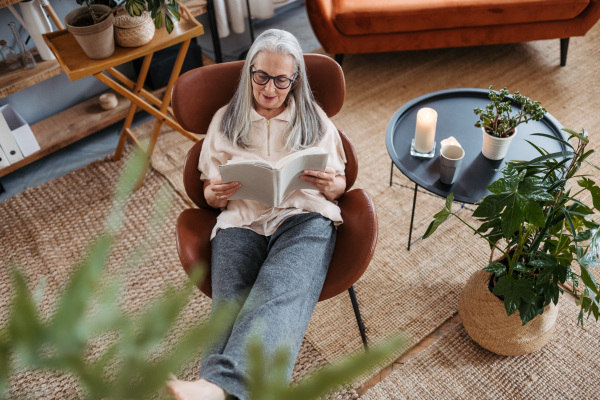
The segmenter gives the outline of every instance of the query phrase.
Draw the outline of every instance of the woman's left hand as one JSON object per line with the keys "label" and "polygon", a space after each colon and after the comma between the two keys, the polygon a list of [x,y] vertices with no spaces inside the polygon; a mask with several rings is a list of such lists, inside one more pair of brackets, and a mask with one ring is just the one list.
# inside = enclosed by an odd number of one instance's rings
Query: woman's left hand
{"label": "woman's left hand", "polygon": [[303,171],[304,175],[300,176],[301,179],[314,185],[319,191],[323,193],[328,200],[334,200],[341,196],[344,192],[346,184],[346,180],[344,175],[336,175],[335,171],[332,167],[328,167],[323,171],[307,170]]}

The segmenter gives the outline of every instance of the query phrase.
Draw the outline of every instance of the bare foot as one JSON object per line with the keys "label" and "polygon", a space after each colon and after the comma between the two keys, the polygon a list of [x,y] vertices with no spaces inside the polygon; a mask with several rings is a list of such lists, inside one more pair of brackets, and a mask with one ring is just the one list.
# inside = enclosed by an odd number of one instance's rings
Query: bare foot
{"label": "bare foot", "polygon": [[221,388],[215,384],[204,379],[200,379],[195,381],[184,381],[172,378],[167,383],[167,387],[173,397],[177,400],[225,400],[226,396],[226,392]]}

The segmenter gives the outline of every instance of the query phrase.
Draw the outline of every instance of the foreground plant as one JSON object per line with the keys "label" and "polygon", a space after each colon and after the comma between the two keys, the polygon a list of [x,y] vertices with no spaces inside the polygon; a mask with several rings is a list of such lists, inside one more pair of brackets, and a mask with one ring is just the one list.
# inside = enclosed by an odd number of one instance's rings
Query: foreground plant
{"label": "foreground plant", "polygon": [[[600,264],[600,235],[598,222],[594,221],[594,210],[600,210],[600,187],[587,175],[577,174],[584,164],[600,169],[586,160],[595,150],[585,150],[589,140],[585,131],[579,133],[564,129],[570,136],[568,141],[544,134],[537,135],[560,141],[568,150],[551,154],[530,142],[541,155],[530,161],[511,161],[502,170],[502,177],[487,187],[491,194],[484,197],[478,204],[473,214],[482,224],[476,229],[451,210],[453,195],[448,196],[445,207],[435,215],[424,236],[429,237],[445,219],[453,215],[489,243],[492,253],[497,249],[503,256],[502,260],[489,263],[484,270],[492,273],[494,281],[493,294],[502,296],[506,311],[509,316],[518,310],[524,325],[541,313],[551,303],[557,304],[561,293],[567,291],[577,296],[580,309],[578,323],[582,325],[585,313],[598,321],[600,294],[598,285],[590,270]],[[593,208],[585,204],[581,198],[584,193],[590,193]],[[567,189],[567,181],[577,178],[577,185]],[[574,290],[568,290],[563,285],[567,282],[572,282]],[[572,268],[573,263],[580,268]]]}
{"label": "foreground plant", "polygon": [[[164,347],[173,327],[195,288],[194,284],[200,276],[193,276],[188,286],[182,290],[168,289],[137,316],[132,316],[120,307],[120,284],[117,278],[107,284],[103,278],[111,248],[122,225],[126,201],[144,171],[145,155],[141,150],[133,156],[117,186],[113,203],[104,231],[89,246],[87,254],[79,264],[59,300],[54,314],[49,318],[38,311],[41,299],[28,289],[24,275],[14,268],[14,293],[8,323],[0,328],[0,399],[7,393],[11,374],[22,369],[68,373],[77,379],[87,399],[146,399],[162,390],[170,374],[177,371],[231,324],[232,313],[226,307],[206,324],[197,323],[187,327],[178,340],[170,340],[169,350]],[[294,400],[309,400],[320,396],[370,370],[381,363],[407,342],[399,336],[337,366],[327,367],[290,389],[278,373],[284,352],[278,351],[279,356],[265,364],[265,352],[259,341],[252,342],[249,349],[249,383],[253,400],[281,399]],[[158,226],[168,210],[170,194],[160,193],[152,218],[152,226]],[[98,339],[113,337],[113,341],[95,357],[85,356]],[[131,255],[131,264],[147,253],[152,244],[144,242]]]}
{"label": "foreground plant", "polygon": [[520,106],[520,109],[515,113],[511,104],[510,94],[506,87],[498,91],[494,91],[490,85],[488,96],[491,102],[483,109],[477,106],[474,110],[474,113],[479,116],[479,120],[475,123],[475,127],[482,128],[490,135],[505,138],[513,135],[518,125],[529,122],[531,120],[540,121],[547,112],[541,105],[539,101],[534,101],[522,95],[517,91],[511,96],[513,101]]}

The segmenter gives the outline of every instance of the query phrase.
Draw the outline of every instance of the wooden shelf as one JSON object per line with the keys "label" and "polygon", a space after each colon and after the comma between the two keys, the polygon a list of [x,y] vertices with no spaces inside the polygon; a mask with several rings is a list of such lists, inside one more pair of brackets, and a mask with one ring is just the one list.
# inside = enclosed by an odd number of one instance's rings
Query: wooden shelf
{"label": "wooden shelf", "polygon": [[[56,114],[31,126],[32,131],[40,146],[41,150],[7,167],[0,169],[0,177],[5,176],[45,156],[94,133],[125,118],[128,112],[130,101],[117,94],[119,105],[114,109],[106,111],[101,109],[98,99],[99,95]],[[40,58],[35,49],[33,50],[37,64],[36,68],[30,69],[21,68],[15,71],[9,71],[4,61],[0,62],[0,98],[3,98],[55,76],[64,72],[57,60],[45,61]],[[183,2],[194,17],[206,12],[207,0],[188,0]],[[19,2],[21,0],[0,0],[0,8]],[[154,96],[161,96],[164,92],[164,88],[153,92]],[[166,37],[165,42],[170,41]]]}
{"label": "wooden shelf", "polygon": [[27,69],[23,67],[14,71],[10,71],[7,67],[4,61],[0,62],[0,98],[4,98],[12,94],[41,82],[45,80],[58,75],[63,72],[58,62],[55,60],[43,61],[34,49],[34,54],[37,65],[34,69]]}
{"label": "wooden shelf", "polygon": [[22,0],[0,0],[0,8],[7,7],[7,6],[19,3]]}
{"label": "wooden shelf", "polygon": [[111,110],[103,110],[100,106],[98,96],[78,104],[31,126],[32,131],[41,149],[35,153],[7,167],[0,169],[0,177],[4,176],[47,155],[81,139],[126,117],[130,101],[118,95],[119,102],[118,106]]}
{"label": "wooden shelf", "polygon": [[[98,102],[99,95],[52,116],[31,126],[32,131],[41,149],[35,153],[7,167],[0,169],[0,177],[2,177],[54,152],[119,121],[126,117],[130,106],[130,101],[116,93],[119,102],[118,106],[110,110],[103,110]],[[164,88],[151,92],[156,96],[164,95]]]}

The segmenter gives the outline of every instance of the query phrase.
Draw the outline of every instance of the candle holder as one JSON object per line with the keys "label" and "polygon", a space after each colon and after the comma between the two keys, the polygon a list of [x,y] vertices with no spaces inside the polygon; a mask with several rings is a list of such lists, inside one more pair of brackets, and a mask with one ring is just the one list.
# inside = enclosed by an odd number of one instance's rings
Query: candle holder
{"label": "candle holder", "polygon": [[436,141],[433,141],[433,145],[432,150],[428,153],[422,153],[416,150],[415,147],[415,139],[413,138],[411,142],[410,152],[411,156],[421,158],[433,158],[435,154],[436,145]]}

